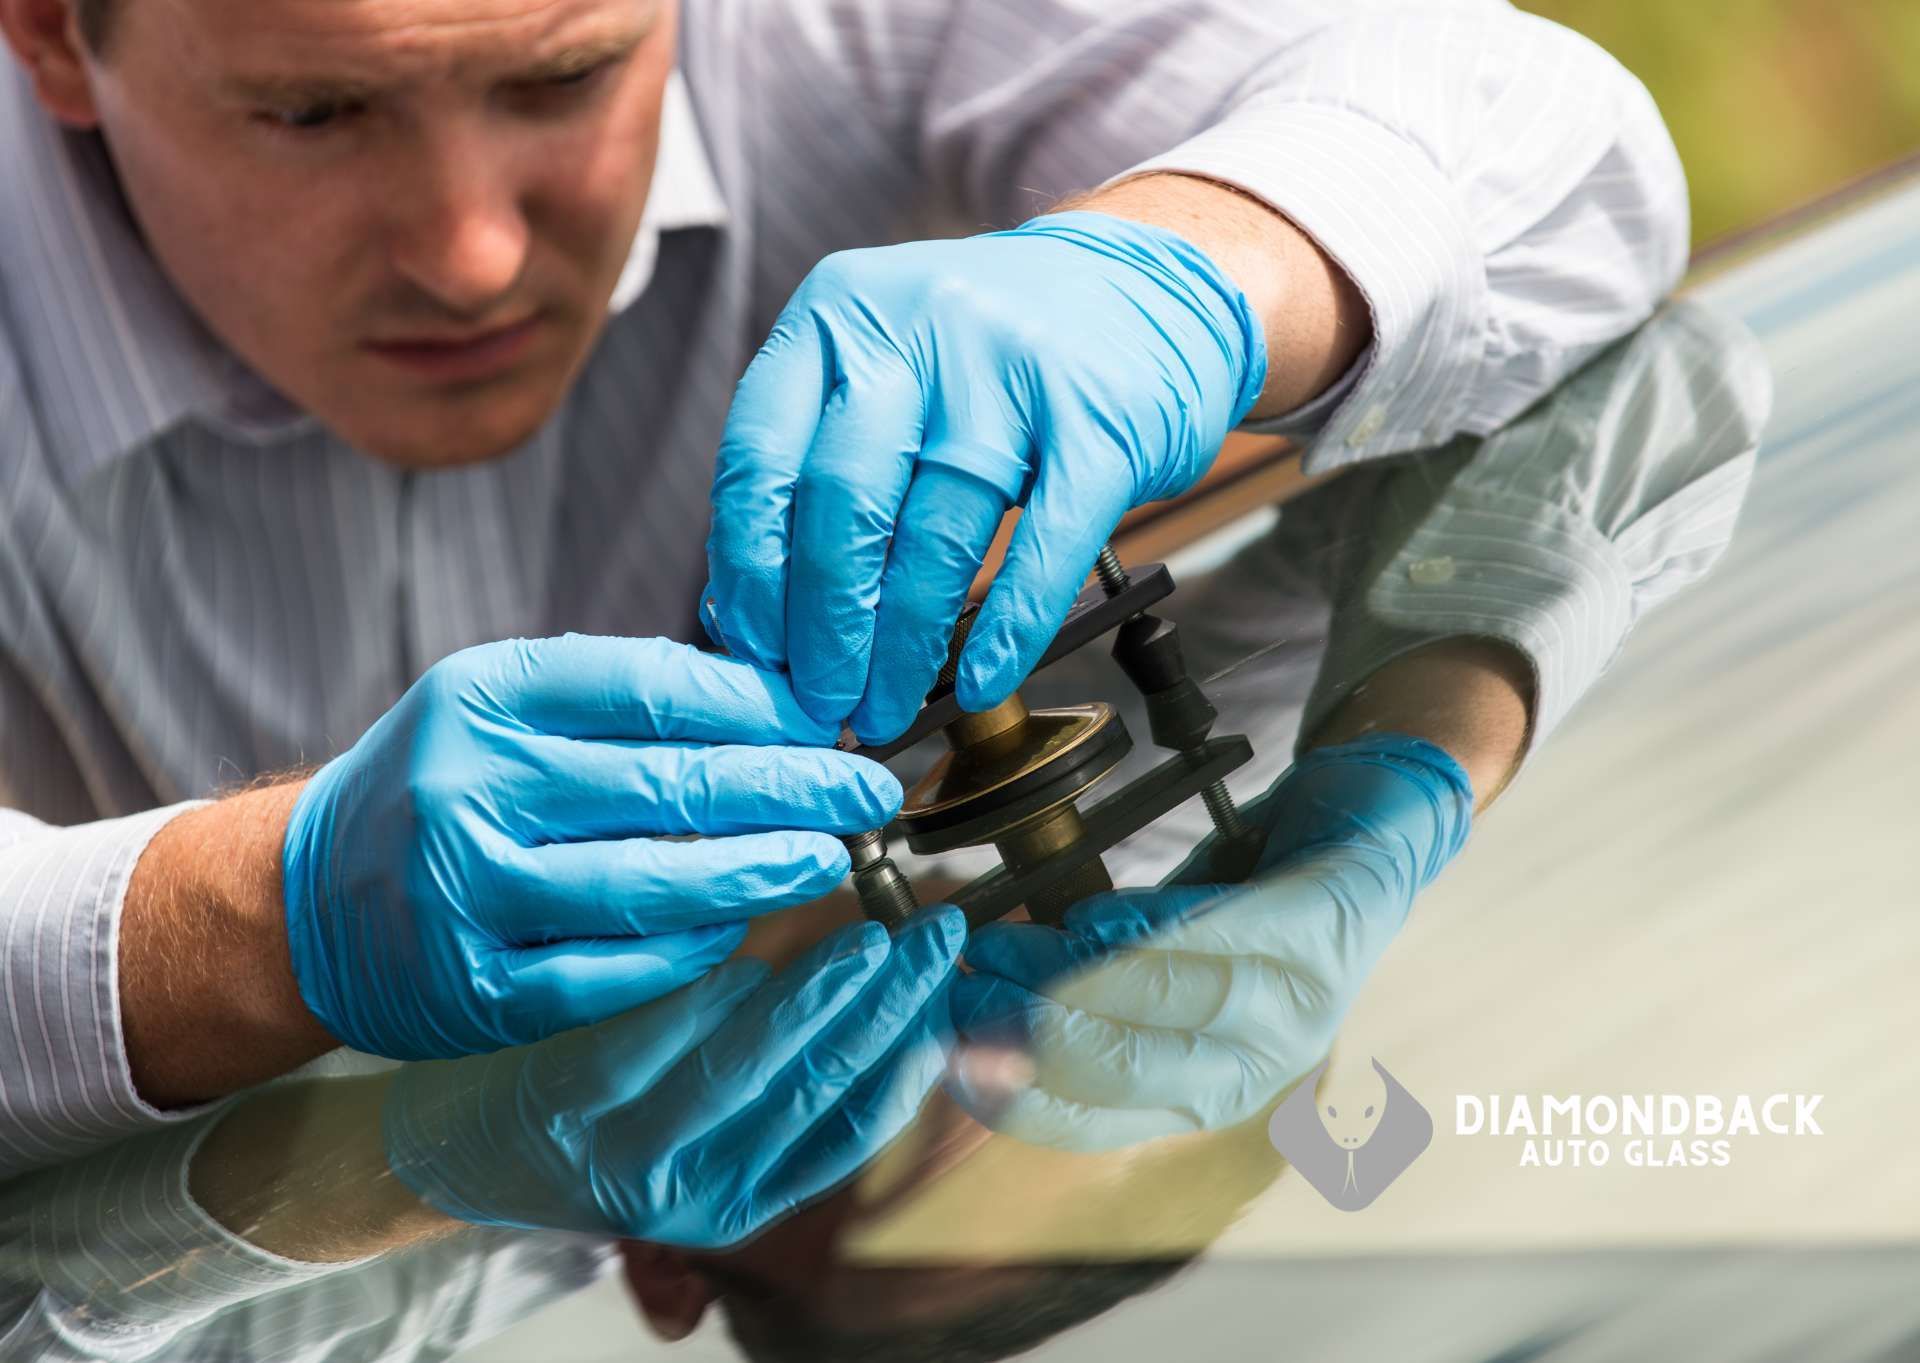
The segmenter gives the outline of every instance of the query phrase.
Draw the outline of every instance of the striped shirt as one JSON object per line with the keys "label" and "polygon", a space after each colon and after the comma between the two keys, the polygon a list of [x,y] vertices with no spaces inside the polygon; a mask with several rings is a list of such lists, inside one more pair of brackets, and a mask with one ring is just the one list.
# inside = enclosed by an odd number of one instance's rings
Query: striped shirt
{"label": "striped shirt", "polygon": [[[1298,222],[1355,280],[1371,308],[1374,341],[1345,388],[1313,414],[1309,470],[1334,470],[1497,430],[1649,311],[1682,270],[1687,238],[1686,190],[1672,145],[1644,88],[1592,43],[1491,0],[703,0],[687,7],[657,186],[602,340],[560,411],[518,451],[487,466],[409,473],[367,459],[264,387],[189,312],[137,238],[98,140],[58,129],[35,106],[21,72],[0,73],[0,824],[0,1176],[57,1162],[166,1120],[134,1091],[119,1025],[115,947],[123,891],[143,846],[168,817],[241,777],[325,759],[349,745],[431,663],[466,644],[564,631],[693,637],[713,457],[733,385],[794,286],[825,253],[917,235],[1013,225],[1066,194],[1136,170],[1182,170],[1235,184]],[[1530,628],[1551,586],[1533,583],[1503,605],[1541,674],[1543,697],[1574,697],[1613,645]],[[1501,533],[1532,534],[1523,513]]]}

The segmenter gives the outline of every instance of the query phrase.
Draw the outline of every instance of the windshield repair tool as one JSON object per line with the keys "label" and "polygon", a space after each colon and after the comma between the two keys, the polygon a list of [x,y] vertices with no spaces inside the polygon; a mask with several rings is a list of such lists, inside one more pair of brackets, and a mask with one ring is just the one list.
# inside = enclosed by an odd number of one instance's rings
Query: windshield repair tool
{"label": "windshield repair tool", "polygon": [[[1114,706],[1101,702],[1030,711],[1017,692],[987,712],[965,713],[953,693],[958,661],[978,612],[970,603],[957,622],[946,663],[912,727],[891,743],[863,746],[847,738],[843,748],[883,762],[940,729],[949,748],[908,792],[893,826],[916,854],[935,854],[990,843],[1004,863],[950,896],[976,928],[1025,905],[1034,921],[1057,925],[1072,904],[1112,886],[1101,855],[1196,794],[1201,796],[1218,832],[1206,877],[1216,883],[1236,883],[1250,875],[1265,838],[1243,822],[1223,779],[1252,757],[1245,736],[1210,737],[1218,712],[1188,673],[1175,625],[1146,611],[1173,592],[1172,576],[1158,563],[1130,575],[1109,546],[1096,562],[1097,584],[1081,594],[1036,669],[1045,668],[1114,630],[1113,656],[1146,703],[1152,740],[1174,756],[1083,810],[1080,802],[1131,752],[1132,740]],[[911,886],[888,855],[882,830],[846,839],[853,856],[855,888],[865,915],[896,930],[917,907]]]}

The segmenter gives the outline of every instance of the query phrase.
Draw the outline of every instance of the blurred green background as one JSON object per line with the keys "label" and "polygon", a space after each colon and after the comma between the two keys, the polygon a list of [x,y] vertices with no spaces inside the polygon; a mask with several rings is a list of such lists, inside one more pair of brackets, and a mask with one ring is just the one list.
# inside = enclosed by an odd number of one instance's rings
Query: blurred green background
{"label": "blurred green background", "polygon": [[1606,47],[1647,83],[1666,117],[1690,177],[1695,244],[1762,221],[1891,161],[1920,150],[1920,0],[1515,0],[1522,7],[1577,29]]}

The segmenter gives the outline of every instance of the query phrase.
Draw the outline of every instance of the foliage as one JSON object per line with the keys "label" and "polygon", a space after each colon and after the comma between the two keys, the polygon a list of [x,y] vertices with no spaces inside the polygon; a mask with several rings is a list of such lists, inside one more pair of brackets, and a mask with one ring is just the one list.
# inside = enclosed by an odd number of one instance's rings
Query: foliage
{"label": "foliage", "polygon": [[1915,0],[1517,0],[1522,7],[1577,29],[1606,47],[1648,84],[1669,123],[1690,177],[1696,243],[1763,220],[1920,147],[1920,3]]}

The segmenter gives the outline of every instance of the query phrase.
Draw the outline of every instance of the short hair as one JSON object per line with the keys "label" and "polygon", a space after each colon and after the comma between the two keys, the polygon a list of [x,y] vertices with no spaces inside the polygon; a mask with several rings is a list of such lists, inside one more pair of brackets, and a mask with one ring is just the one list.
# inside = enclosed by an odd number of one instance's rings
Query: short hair
{"label": "short hair", "polygon": [[993,1363],[1027,1351],[1169,1280],[1197,1255],[1131,1261],[1054,1263],[1033,1266],[1031,1278],[1014,1290],[945,1319],[872,1330],[844,1329],[829,1325],[793,1303],[752,1302],[723,1294],[720,1301],[728,1334],[746,1358],[755,1363]]}
{"label": "short hair", "polygon": [[[719,1301],[729,1335],[750,1363],[993,1363],[1023,1353],[1170,1281],[1201,1254],[1287,1166],[1267,1138],[1267,1118],[1282,1099],[1276,1098],[1252,1117],[1232,1127],[1141,1150],[1118,1182],[1088,1201],[1090,1209],[1114,1204],[1147,1219],[1132,1235],[1120,1231],[1120,1243],[1131,1241],[1132,1252],[1103,1258],[1071,1257],[1027,1264],[1001,1263],[981,1266],[1026,1269],[1026,1278],[986,1302],[935,1320],[878,1326],[838,1325],[822,1318],[809,1295],[728,1292],[722,1274]],[[1077,1232],[1115,1243],[1112,1223],[1095,1220]]]}
{"label": "short hair", "polygon": [[106,42],[114,0],[71,0],[82,38],[89,49],[96,53],[103,51]]}

